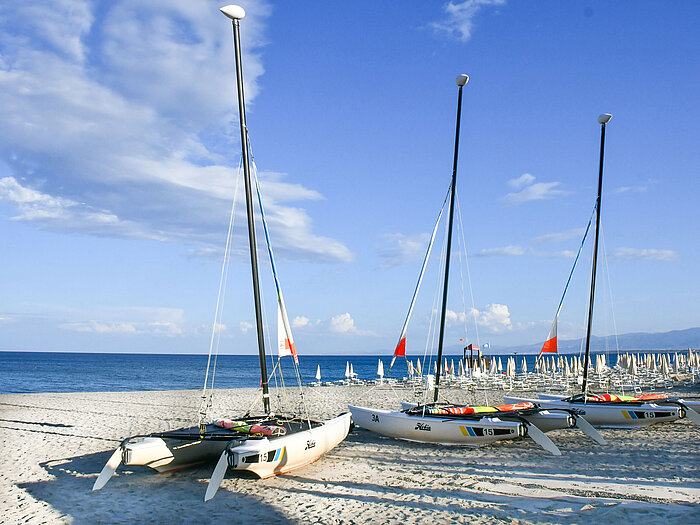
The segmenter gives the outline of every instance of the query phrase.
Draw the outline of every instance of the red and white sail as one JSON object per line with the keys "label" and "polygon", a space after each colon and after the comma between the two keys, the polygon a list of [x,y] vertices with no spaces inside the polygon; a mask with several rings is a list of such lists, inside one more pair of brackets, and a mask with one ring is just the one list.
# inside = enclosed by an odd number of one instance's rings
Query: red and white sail
{"label": "red and white sail", "polygon": [[547,339],[544,344],[541,350],[540,355],[544,353],[557,353],[557,330],[558,312],[555,317]]}
{"label": "red and white sail", "polygon": [[277,329],[278,351],[278,357],[290,356],[289,355],[293,356],[296,364],[298,364],[298,358],[285,308],[284,303],[280,293],[278,304],[278,325]]}

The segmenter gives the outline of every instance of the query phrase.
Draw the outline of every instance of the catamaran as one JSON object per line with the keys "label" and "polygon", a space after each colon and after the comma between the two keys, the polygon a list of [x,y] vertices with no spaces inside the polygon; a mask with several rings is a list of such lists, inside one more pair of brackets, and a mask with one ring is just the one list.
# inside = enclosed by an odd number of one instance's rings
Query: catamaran
{"label": "catamaran", "polygon": [[[595,217],[594,241],[588,317],[583,364],[582,393],[571,396],[548,394],[538,394],[538,399],[534,399],[506,396],[503,402],[510,403],[532,402],[544,408],[550,408],[578,410],[589,423],[596,427],[606,427],[625,428],[644,427],[657,423],[674,421],[686,417],[700,426],[700,416],[689,403],[679,398],[671,398],[665,394],[659,393],[634,396],[605,393],[601,394],[590,393],[588,389],[588,372],[590,360],[590,343],[594,304],[601,209],[604,150],[606,126],[613,116],[607,113],[599,116],[598,121],[601,127],[599,171],[597,197],[594,209]],[[557,354],[557,321],[564,298],[562,297],[551,329],[540,354]],[[574,266],[581,252],[580,248]]]}
{"label": "catamaran", "polygon": [[[468,75],[459,75],[456,80],[458,88],[458,98],[453,170],[449,193],[450,206],[446,240],[445,270],[443,282],[442,304],[433,401],[425,404],[404,403],[401,410],[387,410],[349,405],[354,423],[368,430],[395,438],[430,443],[468,445],[482,445],[504,440],[530,437],[546,450],[555,455],[561,455],[560,449],[543,433],[550,430],[577,427],[599,443],[604,443],[602,437],[574,410],[543,410],[531,402],[511,403],[495,406],[467,406],[438,401],[439,385],[442,368],[444,333],[447,303],[452,233],[454,215],[459,138],[463,88],[468,82]],[[406,319],[396,347],[390,369],[397,357],[406,355],[406,332],[440,220],[446,203],[446,198],[433,231]]]}
{"label": "catamaran", "polygon": [[[283,358],[291,355],[303,401],[303,391],[298,366],[298,358],[277,274],[254,161],[252,157],[246,123],[241,60],[239,23],[246,15],[242,7],[229,5],[220,9],[232,22],[237,81],[243,169],[248,227],[248,233],[257,329],[257,335],[261,380],[262,414],[255,416],[247,414],[235,418],[221,417],[209,421],[209,410],[212,405],[213,374],[210,384],[209,362],[203,390],[198,425],[187,428],[130,437],[124,440],[112,455],[94,483],[93,490],[100,490],[113,475],[120,464],[148,466],[160,472],[168,472],[219,459],[206,492],[205,501],[214,496],[228,468],[249,472],[260,478],[264,478],[291,471],[315,461],[342,441],[348,434],[351,423],[351,414],[347,412],[325,421],[311,419],[307,413],[302,416],[278,414],[271,409],[258,274],[257,253],[254,223],[254,201],[251,178],[251,163],[253,167],[256,192],[277,294],[279,352],[277,366]],[[232,211],[222,273],[222,284],[229,257],[234,212]],[[220,294],[214,330],[222,325],[219,321],[221,298]]]}

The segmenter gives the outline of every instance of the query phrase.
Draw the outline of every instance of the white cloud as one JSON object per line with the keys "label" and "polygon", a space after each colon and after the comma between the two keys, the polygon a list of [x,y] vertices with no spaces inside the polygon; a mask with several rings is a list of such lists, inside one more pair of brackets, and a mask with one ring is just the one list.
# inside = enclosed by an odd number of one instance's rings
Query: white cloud
{"label": "white cloud", "polygon": [[[6,173],[2,198],[19,208],[15,218],[49,230],[199,244],[205,248],[220,241],[219,233],[227,220],[234,183],[232,144],[238,141],[230,24],[218,13],[190,0],[155,1],[120,0],[96,9],[94,1],[66,0],[52,3],[51,16],[36,12],[46,7],[20,2],[0,15],[3,42],[0,77],[0,169]],[[312,222],[306,211],[282,203],[322,199],[320,193],[297,184],[281,181],[282,175],[261,173],[271,231],[281,256],[330,261],[350,261],[354,255],[340,242],[314,233]],[[247,99],[253,104],[264,71],[259,53],[265,41],[263,24],[271,9],[263,1],[249,7],[242,36]]]}
{"label": "white cloud", "polygon": [[468,41],[471,37],[474,24],[474,19],[479,12],[485,7],[499,6],[504,4],[506,0],[466,0],[458,3],[449,2],[443,7],[447,15],[443,21],[431,23],[431,26],[437,31],[446,33],[450,36],[455,37],[464,42]]}
{"label": "white cloud", "polygon": [[475,253],[473,255],[477,257],[506,256],[521,256],[525,254],[526,250],[522,246],[516,245],[508,245],[508,246],[496,248],[485,249]]}
{"label": "white cloud", "polygon": [[243,334],[247,334],[250,330],[254,328],[254,327],[255,326],[248,322],[242,321],[244,322],[240,322],[239,326],[240,330]]}
{"label": "white cloud", "polygon": [[511,322],[509,309],[507,305],[499,304],[488,304],[482,311],[472,308],[470,313],[476,320],[478,326],[483,328],[487,331],[494,333],[500,333],[512,330],[512,326]]}
{"label": "white cloud", "polygon": [[467,316],[464,312],[457,312],[447,309],[445,312],[445,322],[447,326],[453,326],[459,324],[464,324]]}
{"label": "white cloud", "polygon": [[446,322],[449,326],[465,323],[467,319],[474,319],[479,328],[490,333],[500,333],[513,330],[508,305],[496,304],[488,304],[482,311],[472,307],[468,314],[455,312],[448,309],[445,314]]}
{"label": "white cloud", "polygon": [[298,316],[293,319],[292,323],[292,327],[295,328],[303,328],[309,326],[310,322],[310,320],[306,317],[302,316]]}
{"label": "white cloud", "polygon": [[151,233],[145,232],[128,221],[122,221],[115,215],[106,211],[93,209],[85,204],[60,197],[55,197],[21,185],[14,177],[2,177],[0,181],[0,199],[15,205],[20,213],[10,219],[16,221],[31,222],[40,227],[52,230],[66,230],[89,234],[104,234],[108,233],[124,237],[147,238],[158,240],[162,240],[155,232]]}
{"label": "white cloud", "polygon": [[427,248],[430,235],[426,233],[410,236],[399,233],[384,236],[384,245],[378,249],[379,254],[384,260],[381,266],[384,269],[396,266],[407,262],[421,259]]}
{"label": "white cloud", "polygon": [[226,332],[228,329],[227,325],[223,323],[214,323],[214,326],[215,330],[221,333]]}
{"label": "white cloud", "polygon": [[635,260],[647,260],[663,262],[669,262],[678,258],[677,252],[667,249],[638,249],[621,247],[614,250],[611,256],[618,259]]}
{"label": "white cloud", "polygon": [[517,204],[529,201],[551,199],[557,196],[568,194],[564,190],[555,189],[562,184],[559,182],[550,182],[548,183],[534,183],[517,192],[508,193],[504,198],[505,201],[512,204]]}
{"label": "white cloud", "polygon": [[519,177],[514,179],[510,179],[507,183],[509,186],[515,189],[519,189],[523,187],[532,184],[536,178],[532,174],[524,173]]}
{"label": "white cloud", "polygon": [[332,317],[330,321],[330,328],[333,332],[342,334],[353,333],[357,333],[357,328],[355,327],[354,320],[349,313],[345,313]]}

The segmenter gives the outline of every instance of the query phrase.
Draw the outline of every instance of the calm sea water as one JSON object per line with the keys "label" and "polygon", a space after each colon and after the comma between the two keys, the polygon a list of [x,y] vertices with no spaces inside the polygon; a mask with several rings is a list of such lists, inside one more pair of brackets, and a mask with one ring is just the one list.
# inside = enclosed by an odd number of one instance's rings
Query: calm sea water
{"label": "calm sea water", "polygon": [[[202,388],[207,364],[207,355],[175,355],[19,352],[0,352],[0,393],[79,392],[196,389]],[[315,381],[317,366],[321,367],[322,381],[337,381],[345,378],[345,364],[349,361],[360,379],[376,379],[378,360],[382,359],[386,371],[392,356],[356,356],[300,356],[300,368],[303,380],[307,382]],[[260,385],[258,356],[218,356],[215,387],[222,388],[255,387]],[[395,365],[388,377],[403,377],[407,375],[406,361],[398,358]],[[287,362],[283,372],[287,385],[296,385],[291,364]],[[532,370],[536,355],[526,355],[528,369]],[[616,354],[607,355],[608,364],[616,364]],[[523,355],[516,357],[519,372]],[[448,362],[454,359],[456,364],[459,356],[447,356]],[[508,356],[500,356],[504,365]],[[268,361],[268,370],[272,370],[272,364]]]}

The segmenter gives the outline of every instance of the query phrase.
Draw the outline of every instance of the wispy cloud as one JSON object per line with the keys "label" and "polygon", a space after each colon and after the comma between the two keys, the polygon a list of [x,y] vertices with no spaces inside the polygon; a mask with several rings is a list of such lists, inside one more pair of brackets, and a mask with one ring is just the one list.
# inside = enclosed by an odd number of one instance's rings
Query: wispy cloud
{"label": "wispy cloud", "polygon": [[196,329],[186,327],[184,320],[184,313],[182,309],[162,308],[128,307],[110,307],[91,312],[76,310],[68,313],[73,319],[92,315],[96,317],[85,320],[78,320],[63,322],[58,325],[59,329],[84,333],[134,335],[141,335],[146,334],[173,337],[196,333]]}
{"label": "wispy cloud", "polygon": [[111,334],[134,335],[138,334],[142,335],[146,334],[167,336],[172,337],[183,335],[183,329],[175,323],[165,322],[140,323],[128,322],[115,322],[91,320],[87,322],[66,323],[59,325],[59,328],[84,333]]}
{"label": "wispy cloud", "polygon": [[438,32],[447,34],[451,37],[456,38],[463,42],[467,41],[471,38],[474,25],[474,20],[479,12],[484,8],[495,7],[505,4],[505,0],[467,0],[460,2],[448,2],[443,8],[446,14],[446,16],[444,20],[430,24],[433,29]]}
{"label": "wispy cloud", "polygon": [[[218,243],[233,193],[236,159],[229,153],[237,139],[230,24],[200,4],[183,0],[147,2],[120,0],[105,6],[88,0],[56,0],[48,17],[37,4],[21,3],[1,11],[0,24],[3,45],[0,66],[0,173],[3,182],[0,197],[18,208],[14,218],[48,230],[188,243],[206,247]],[[349,261],[354,255],[339,241],[314,234],[312,221],[306,210],[287,203],[324,198],[316,191],[282,179],[279,173],[261,173],[271,231],[279,243],[279,255],[310,260]],[[264,24],[271,8],[260,1],[247,10],[246,31],[242,33],[247,98],[254,102],[264,70],[259,53],[265,43]]]}
{"label": "wispy cloud", "polygon": [[646,260],[662,262],[669,262],[678,258],[677,252],[667,249],[638,249],[621,247],[616,249],[612,252],[612,257],[619,259],[632,260]]}
{"label": "wispy cloud", "polygon": [[555,258],[568,258],[570,259],[575,258],[577,252],[573,250],[548,251],[539,251],[531,250],[532,254],[538,257]]}
{"label": "wispy cloud", "polygon": [[242,334],[246,334],[255,327],[254,326],[254,325],[248,322],[244,321],[239,323],[239,328]]}
{"label": "wispy cloud", "polygon": [[559,182],[535,182],[535,177],[529,173],[525,173],[519,177],[508,181],[509,186],[520,191],[508,193],[503,199],[506,202],[512,204],[518,204],[529,201],[551,199],[555,197],[569,193],[557,188],[562,184]]}
{"label": "wispy cloud", "polygon": [[508,256],[520,256],[526,254],[526,249],[521,246],[517,245],[510,245],[502,247],[485,249],[480,251],[473,254],[473,256],[478,257]]}
{"label": "wispy cloud", "polygon": [[618,187],[612,190],[613,193],[617,193],[640,192],[644,192],[648,190],[647,186],[636,185],[634,186],[626,186]]}
{"label": "wispy cloud", "polygon": [[384,236],[383,244],[378,250],[379,254],[384,260],[381,266],[384,269],[397,266],[403,263],[420,259],[425,253],[430,236],[428,233],[424,233],[410,236],[398,233]]}
{"label": "wispy cloud", "polygon": [[562,232],[552,233],[539,236],[532,239],[532,242],[536,244],[543,244],[556,243],[578,238],[581,238],[585,232],[585,228],[578,228]]}
{"label": "wispy cloud", "polygon": [[473,254],[474,257],[516,257],[528,255],[540,257],[559,258],[573,258],[576,256],[576,252],[572,250],[544,251],[536,250],[531,247],[524,247],[520,245],[509,245],[507,246],[494,248],[484,249]]}

